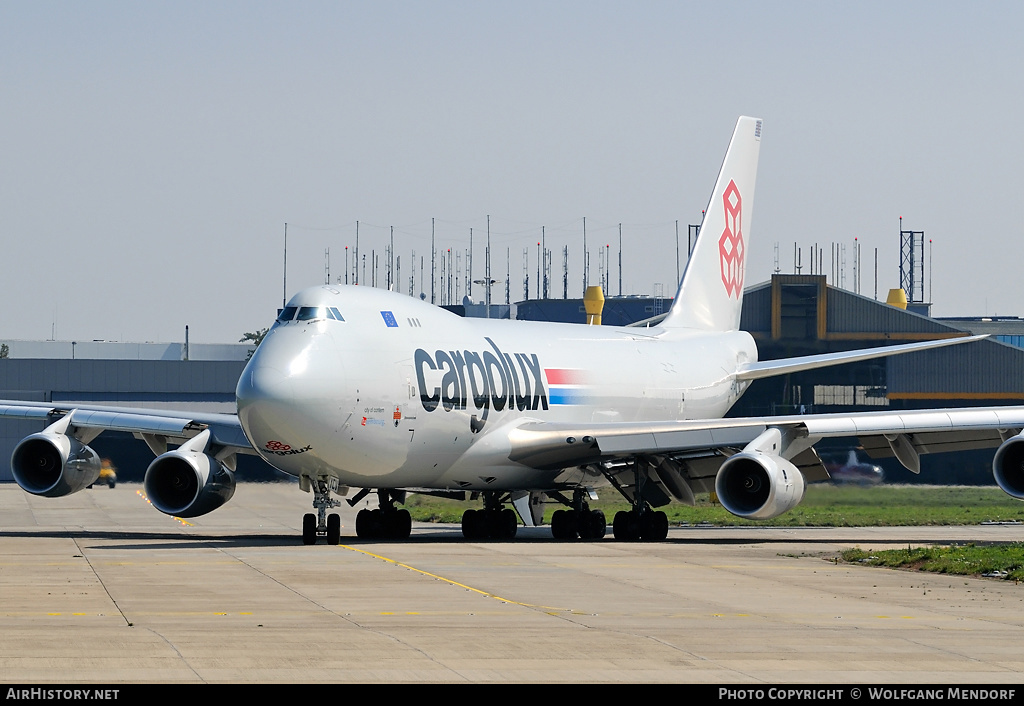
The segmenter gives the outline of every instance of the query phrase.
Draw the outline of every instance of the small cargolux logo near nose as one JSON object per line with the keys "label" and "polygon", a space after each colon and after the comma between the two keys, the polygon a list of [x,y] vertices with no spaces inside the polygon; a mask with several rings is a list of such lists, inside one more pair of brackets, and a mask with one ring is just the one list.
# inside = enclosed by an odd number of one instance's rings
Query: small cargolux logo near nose
{"label": "small cargolux logo near nose", "polygon": [[280,456],[289,455],[300,454],[305,452],[311,450],[311,446],[307,445],[306,447],[298,449],[294,449],[289,445],[276,440],[270,440],[265,444],[265,448],[269,453]]}
{"label": "small cargolux logo near nose", "polygon": [[744,244],[742,232],[742,199],[735,182],[731,180],[723,195],[723,202],[725,226],[719,241],[721,277],[728,296],[740,298],[742,291],[744,272]]}

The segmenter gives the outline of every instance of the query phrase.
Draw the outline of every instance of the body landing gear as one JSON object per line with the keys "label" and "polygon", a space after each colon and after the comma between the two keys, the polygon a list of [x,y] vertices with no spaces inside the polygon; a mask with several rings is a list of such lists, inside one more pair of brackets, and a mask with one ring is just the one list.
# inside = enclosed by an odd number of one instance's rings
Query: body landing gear
{"label": "body landing gear", "polygon": [[639,510],[621,511],[615,514],[613,525],[613,534],[616,540],[625,541],[661,541],[667,539],[668,529],[668,521],[666,513],[653,510],[649,507],[645,506]]}
{"label": "body landing gear", "polygon": [[311,545],[316,543],[318,536],[325,536],[328,545],[336,545],[340,543],[340,516],[336,513],[327,514],[327,509],[339,506],[340,502],[331,498],[330,494],[332,490],[337,490],[336,479],[331,479],[335,484],[332,489],[330,482],[323,480],[312,481],[312,488],[314,495],[313,506],[318,510],[316,514],[308,513],[303,516],[302,540],[304,545]]}
{"label": "body landing gear", "polygon": [[646,467],[649,465],[646,459],[637,458],[634,464],[634,484],[632,494],[622,493],[631,500],[633,507],[630,511],[621,511],[616,514],[613,521],[613,534],[616,540],[625,541],[664,541],[668,536],[668,521],[666,513],[653,510],[643,495],[643,490],[647,477]]}
{"label": "body landing gear", "polygon": [[464,512],[462,520],[462,531],[465,539],[476,540],[487,539],[510,540],[515,537],[518,527],[518,518],[514,510],[502,507],[502,496],[495,492],[484,492],[485,508],[481,510],[469,509]]}
{"label": "body landing gear", "polygon": [[405,500],[402,495],[390,490],[378,490],[379,508],[374,510],[364,509],[358,512],[356,518],[356,535],[362,539],[407,539],[411,532],[411,516],[408,510],[394,508],[394,502]]}
{"label": "body landing gear", "polygon": [[552,536],[557,540],[574,540],[578,538],[584,540],[596,540],[603,539],[607,530],[607,523],[605,513],[600,510],[591,510],[586,500],[586,491],[582,489],[575,489],[570,509],[561,509],[554,512],[551,521]]}

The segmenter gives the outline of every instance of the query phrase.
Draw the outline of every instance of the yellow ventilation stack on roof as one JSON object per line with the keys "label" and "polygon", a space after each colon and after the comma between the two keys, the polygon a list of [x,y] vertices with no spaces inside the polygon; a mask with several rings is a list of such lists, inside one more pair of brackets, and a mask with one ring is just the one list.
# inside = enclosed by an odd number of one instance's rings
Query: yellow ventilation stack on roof
{"label": "yellow ventilation stack on roof", "polygon": [[584,296],[584,305],[587,318],[586,323],[589,325],[601,325],[603,306],[605,301],[602,290],[600,286],[590,286],[586,288]]}
{"label": "yellow ventilation stack on roof", "polygon": [[899,288],[890,289],[887,298],[886,303],[895,307],[906,310],[907,306],[907,298],[903,289]]}

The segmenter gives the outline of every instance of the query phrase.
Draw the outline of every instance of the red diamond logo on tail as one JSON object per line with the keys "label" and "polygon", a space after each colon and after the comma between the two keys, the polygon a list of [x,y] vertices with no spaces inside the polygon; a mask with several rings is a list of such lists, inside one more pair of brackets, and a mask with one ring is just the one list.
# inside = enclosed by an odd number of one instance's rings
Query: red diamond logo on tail
{"label": "red diamond logo on tail", "polygon": [[742,220],[741,216],[742,202],[739,190],[734,181],[730,182],[724,193],[723,198],[725,227],[719,241],[721,277],[728,296],[740,298],[742,291],[744,273],[743,268],[745,250],[741,227]]}

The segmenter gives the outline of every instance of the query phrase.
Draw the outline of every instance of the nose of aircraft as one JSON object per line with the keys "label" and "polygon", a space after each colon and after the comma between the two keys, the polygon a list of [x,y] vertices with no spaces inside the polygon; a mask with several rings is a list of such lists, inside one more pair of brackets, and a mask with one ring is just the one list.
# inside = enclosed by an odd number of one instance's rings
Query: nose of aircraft
{"label": "nose of aircraft", "polygon": [[309,335],[287,335],[293,333],[274,329],[266,336],[243,371],[236,388],[236,396],[240,423],[257,450],[262,450],[269,443],[297,443],[310,430],[303,431],[303,409],[308,397],[316,393],[311,380],[310,365],[314,349]]}

